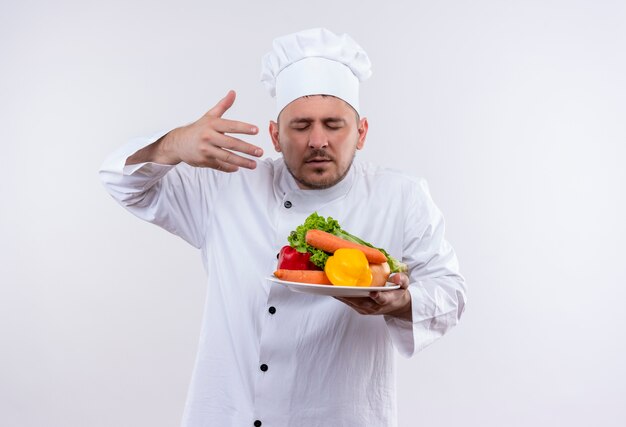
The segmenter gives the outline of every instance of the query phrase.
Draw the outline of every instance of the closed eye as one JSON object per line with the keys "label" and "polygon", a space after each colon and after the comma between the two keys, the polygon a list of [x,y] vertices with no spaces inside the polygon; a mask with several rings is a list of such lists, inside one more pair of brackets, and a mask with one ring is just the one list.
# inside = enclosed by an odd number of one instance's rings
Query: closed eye
{"label": "closed eye", "polygon": [[310,125],[311,124],[311,120],[304,118],[296,118],[291,121],[290,120],[289,127],[294,130],[299,131],[307,129]]}
{"label": "closed eye", "polygon": [[324,122],[327,128],[331,129],[332,130],[336,130],[340,129],[345,126],[345,121],[342,119],[329,119]]}

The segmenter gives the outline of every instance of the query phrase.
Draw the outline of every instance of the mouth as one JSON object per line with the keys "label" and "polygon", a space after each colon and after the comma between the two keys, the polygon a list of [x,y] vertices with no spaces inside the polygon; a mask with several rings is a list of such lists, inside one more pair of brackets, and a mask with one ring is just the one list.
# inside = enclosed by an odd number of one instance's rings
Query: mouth
{"label": "mouth", "polygon": [[305,161],[305,163],[309,164],[318,165],[325,164],[331,162],[332,160],[328,158],[319,157],[315,157]]}

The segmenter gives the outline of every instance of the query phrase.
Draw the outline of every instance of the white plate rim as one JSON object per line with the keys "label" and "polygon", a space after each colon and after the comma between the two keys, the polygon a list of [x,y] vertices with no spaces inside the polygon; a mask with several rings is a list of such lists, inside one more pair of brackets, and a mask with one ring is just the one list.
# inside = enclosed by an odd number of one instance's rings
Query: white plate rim
{"label": "white plate rim", "polygon": [[362,293],[365,295],[371,292],[384,292],[399,289],[401,285],[394,284],[391,282],[386,282],[390,286],[380,287],[368,287],[346,286],[339,286],[319,284],[312,284],[299,282],[285,281],[269,275],[266,279],[271,281],[288,287],[294,285],[301,289],[329,289],[352,291]]}

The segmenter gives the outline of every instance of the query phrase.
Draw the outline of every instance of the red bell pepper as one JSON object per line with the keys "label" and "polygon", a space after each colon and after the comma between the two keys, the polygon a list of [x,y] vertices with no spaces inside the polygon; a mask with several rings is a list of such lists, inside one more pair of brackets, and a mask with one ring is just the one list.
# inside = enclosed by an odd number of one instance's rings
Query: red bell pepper
{"label": "red bell pepper", "polygon": [[297,270],[322,270],[309,260],[311,255],[309,252],[304,253],[299,252],[294,248],[288,245],[283,247],[278,255],[278,269]]}

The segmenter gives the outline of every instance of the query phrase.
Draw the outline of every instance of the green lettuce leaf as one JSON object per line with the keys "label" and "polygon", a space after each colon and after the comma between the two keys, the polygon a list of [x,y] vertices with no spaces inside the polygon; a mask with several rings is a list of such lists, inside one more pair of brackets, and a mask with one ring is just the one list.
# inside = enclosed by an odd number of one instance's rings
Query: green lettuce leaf
{"label": "green lettuce leaf", "polygon": [[[342,229],[337,221],[330,216],[326,218],[315,212],[306,218],[305,222],[289,234],[288,241],[291,247],[302,253],[308,252],[311,253],[311,262],[323,269],[330,254],[324,251],[314,248],[306,243],[306,233],[312,229],[318,229],[330,233],[348,241],[375,248],[373,245],[357,237]],[[392,257],[383,248],[376,248],[382,252],[387,258],[392,273],[408,271],[408,266]]]}

